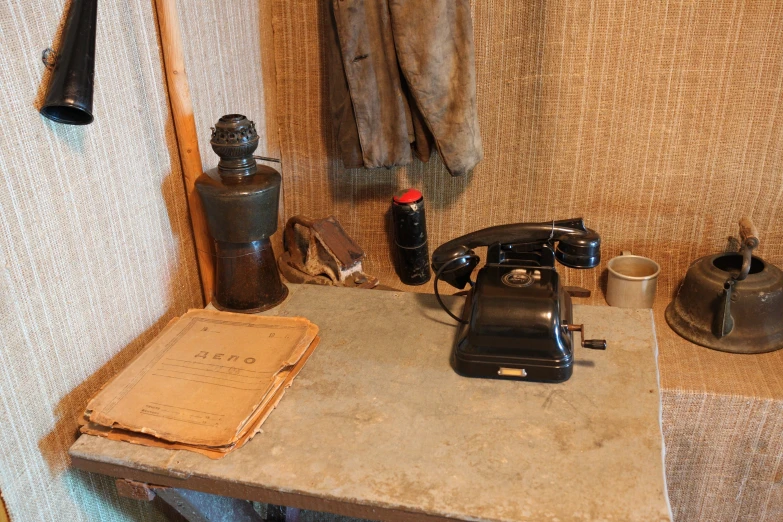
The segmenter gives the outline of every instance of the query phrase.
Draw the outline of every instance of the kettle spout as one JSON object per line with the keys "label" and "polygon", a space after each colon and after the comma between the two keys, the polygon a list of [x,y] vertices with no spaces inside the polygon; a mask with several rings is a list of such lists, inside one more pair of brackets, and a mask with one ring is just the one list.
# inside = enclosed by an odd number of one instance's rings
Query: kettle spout
{"label": "kettle spout", "polygon": [[734,320],[731,314],[731,299],[736,281],[731,279],[724,283],[724,288],[723,293],[720,298],[719,306],[716,314],[713,332],[718,338],[722,338],[730,334],[734,327]]}

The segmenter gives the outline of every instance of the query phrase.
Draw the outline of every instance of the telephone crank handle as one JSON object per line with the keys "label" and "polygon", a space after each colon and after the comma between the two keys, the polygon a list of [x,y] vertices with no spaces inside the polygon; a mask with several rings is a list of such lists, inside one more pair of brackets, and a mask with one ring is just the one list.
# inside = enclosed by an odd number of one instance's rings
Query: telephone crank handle
{"label": "telephone crank handle", "polygon": [[607,345],[606,340],[598,339],[590,339],[588,340],[583,340],[582,345],[585,348],[599,350],[606,350]]}
{"label": "telephone crank handle", "polygon": [[565,329],[570,332],[580,332],[581,342],[581,346],[588,349],[605,350],[607,346],[606,340],[600,339],[584,339],[584,325],[580,324],[576,325],[572,324],[567,324],[569,325],[564,325]]}

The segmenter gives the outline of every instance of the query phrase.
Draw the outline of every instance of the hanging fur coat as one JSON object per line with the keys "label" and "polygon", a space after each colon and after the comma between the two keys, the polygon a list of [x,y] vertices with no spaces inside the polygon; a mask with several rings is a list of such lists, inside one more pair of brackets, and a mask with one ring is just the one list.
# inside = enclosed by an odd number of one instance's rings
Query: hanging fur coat
{"label": "hanging fur coat", "polygon": [[409,164],[412,150],[423,161],[428,161],[432,148],[436,146],[450,174],[457,176],[470,172],[483,157],[477,117],[474,46],[469,0],[327,0],[330,4],[330,19],[328,23],[330,100],[336,141],[345,167],[388,167]]}

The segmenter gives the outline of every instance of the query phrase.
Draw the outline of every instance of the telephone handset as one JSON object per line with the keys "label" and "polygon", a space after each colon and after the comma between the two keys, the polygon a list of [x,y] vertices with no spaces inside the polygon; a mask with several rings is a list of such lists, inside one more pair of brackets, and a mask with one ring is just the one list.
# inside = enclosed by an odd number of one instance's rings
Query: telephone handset
{"label": "telephone handset", "polygon": [[[571,298],[560,284],[554,260],[570,268],[587,269],[597,267],[600,261],[600,235],[585,226],[581,218],[567,220],[503,225],[483,229],[451,240],[437,248],[432,256],[436,297],[448,314],[462,324],[454,349],[453,364],[458,373],[469,376],[505,378],[549,382],[561,382],[571,377],[573,360],[573,331],[580,331],[584,336],[584,326],[573,324]],[[438,283],[441,279],[459,289],[472,285],[461,319],[444,306],[438,291]],[[469,279],[480,260],[473,249],[481,246],[488,246],[486,265],[478,272],[475,283]],[[582,347],[605,350],[606,341],[582,339]]]}
{"label": "telephone handset", "polygon": [[585,227],[582,218],[575,219],[536,223],[521,223],[496,226],[470,233],[447,242],[436,249],[432,256],[432,266],[435,273],[443,269],[440,278],[457,288],[462,289],[469,281],[470,276],[479,261],[472,249],[483,246],[501,247],[488,253],[488,263],[499,263],[503,260],[489,258],[518,248],[523,244],[531,250],[543,249],[557,241],[555,256],[559,262],[568,267],[582,269],[593,268],[600,263],[600,238],[597,233]]}

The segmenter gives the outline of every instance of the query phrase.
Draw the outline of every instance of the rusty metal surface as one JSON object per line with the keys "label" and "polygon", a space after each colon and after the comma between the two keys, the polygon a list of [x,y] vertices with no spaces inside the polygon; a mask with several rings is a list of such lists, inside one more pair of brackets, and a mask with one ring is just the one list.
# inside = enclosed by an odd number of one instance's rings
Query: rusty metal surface
{"label": "rusty metal surface", "polygon": [[274,168],[257,164],[253,156],[259,140],[254,123],[242,115],[230,114],[220,118],[213,129],[211,143],[213,150],[220,157],[219,166],[202,174],[196,181],[196,188],[203,203],[211,236],[217,241],[233,243],[243,243],[267,239],[277,230],[277,225],[281,177]]}
{"label": "rusty metal surface", "polygon": [[287,294],[287,288],[282,282],[277,266],[272,245],[269,239],[244,243],[232,243],[215,241],[216,260],[215,265],[215,286],[213,306],[224,311],[255,313],[274,307],[284,300]]}
{"label": "rusty metal surface", "polygon": [[[321,327],[321,344],[260,433],[247,446],[219,461],[188,453],[136,446],[83,435],[70,450],[74,465],[85,469],[158,483],[273,503],[381,520],[477,520],[481,521],[592,520],[657,521],[670,519],[664,479],[655,339],[650,311],[584,306],[575,306],[575,320],[591,324],[591,335],[605,337],[614,349],[602,353],[576,347],[580,368],[569,381],[559,385],[461,378],[448,365],[454,330],[431,295],[386,292],[292,284],[289,299],[268,314],[306,316]],[[454,308],[461,306],[462,298],[446,298]]]}
{"label": "rusty metal surface", "polygon": [[222,116],[212,130],[211,146],[220,159],[218,167],[202,174],[195,182],[206,215],[209,231],[214,241],[215,267],[215,294],[207,296],[219,309],[236,312],[253,313],[274,307],[285,298],[287,292],[280,278],[270,238],[277,229],[281,177],[277,171],[267,166],[258,166],[253,156],[260,140],[254,124],[243,115],[231,114]]}
{"label": "rusty metal surface", "polygon": [[677,334],[694,343],[717,350],[734,353],[755,354],[773,351],[783,348],[783,272],[776,266],[752,254],[760,242],[757,231],[750,218],[742,218],[739,223],[741,249],[739,253],[722,253],[700,258],[691,265],[674,299],[667,308],[665,314],[666,321]]}

